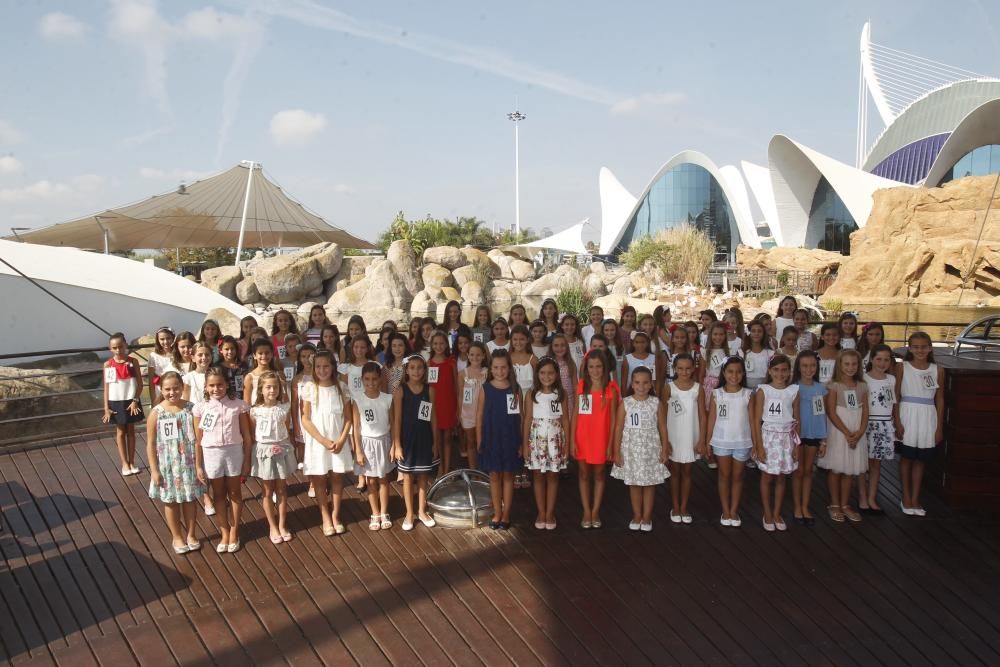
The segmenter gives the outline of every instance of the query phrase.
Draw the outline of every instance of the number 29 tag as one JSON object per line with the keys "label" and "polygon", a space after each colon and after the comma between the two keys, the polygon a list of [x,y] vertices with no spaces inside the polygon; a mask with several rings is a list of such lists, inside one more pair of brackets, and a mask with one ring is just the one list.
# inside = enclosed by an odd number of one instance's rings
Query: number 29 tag
{"label": "number 29 tag", "polygon": [[578,413],[584,415],[592,415],[592,401],[590,395],[580,395],[579,398],[578,409]]}

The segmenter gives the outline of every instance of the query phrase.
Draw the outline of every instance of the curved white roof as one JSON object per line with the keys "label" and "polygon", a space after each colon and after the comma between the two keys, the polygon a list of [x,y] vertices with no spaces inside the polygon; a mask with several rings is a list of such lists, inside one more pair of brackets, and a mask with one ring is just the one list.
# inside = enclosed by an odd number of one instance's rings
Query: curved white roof
{"label": "curved white roof", "polygon": [[977,147],[989,144],[1000,144],[1000,99],[995,99],[981,105],[968,114],[953,131],[940,150],[925,179],[925,186],[937,186],[955,163],[966,154]]}
{"label": "curved white roof", "polygon": [[0,353],[11,353],[100,346],[107,342],[105,334],[15,271],[14,267],[66,302],[107,332],[122,331],[131,339],[168,325],[176,329],[196,329],[210,309],[223,308],[240,318],[254,314],[242,305],[175,274],[138,261],[74,249],[0,240],[0,289],[4,292],[8,315],[0,323]]}
{"label": "curved white roof", "polygon": [[583,228],[590,223],[588,218],[566,229],[536,241],[515,246],[521,248],[533,248],[550,249],[582,254],[588,253],[583,237]]}
{"label": "curved white roof", "polygon": [[778,221],[769,168],[746,161],[741,161],[741,167],[750,189],[763,215],[764,220],[772,231],[778,226]]}
{"label": "curved white roof", "polygon": [[[649,182],[638,198],[632,197],[606,167],[601,169],[602,226],[600,251],[602,255],[611,253],[620,241],[626,227],[655,183],[670,170],[681,164],[692,164],[705,168],[719,184],[736,220],[729,221],[734,242],[738,236],[742,243],[749,245],[756,241],[759,248],[759,240],[749,212],[749,204],[745,188],[740,181],[739,187],[734,183],[740,178],[734,167],[724,175],[711,159],[698,151],[684,150],[671,157],[658,171]],[[622,215],[623,205],[629,198],[633,201],[631,208]],[[606,189],[613,201],[605,202]]]}
{"label": "curved white roof", "polygon": [[816,247],[824,230],[807,230],[812,201],[821,177],[825,177],[860,227],[864,227],[871,211],[873,191],[884,188],[906,186],[901,183],[870,174],[833,159],[796,142],[783,135],[775,135],[768,145],[768,157],[775,208],[778,224],[770,228],[778,246],[791,247]]}

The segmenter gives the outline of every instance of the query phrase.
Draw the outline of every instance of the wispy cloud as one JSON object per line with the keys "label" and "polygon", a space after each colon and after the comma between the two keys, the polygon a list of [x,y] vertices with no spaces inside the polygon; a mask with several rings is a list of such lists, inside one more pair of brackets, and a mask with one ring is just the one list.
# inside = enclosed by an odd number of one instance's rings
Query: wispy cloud
{"label": "wispy cloud", "polygon": [[42,17],[39,23],[39,33],[47,39],[55,40],[80,37],[90,29],[86,24],[75,17],[65,13],[56,11],[47,14]]}
{"label": "wispy cloud", "polygon": [[306,111],[302,109],[281,110],[272,116],[270,123],[270,134],[275,144],[279,146],[298,145],[303,144],[324,130],[327,124],[327,119],[322,113]]}
{"label": "wispy cloud", "polygon": [[150,179],[176,180],[191,181],[199,180],[214,173],[212,172],[176,168],[168,169],[163,169],[151,167],[143,167],[138,170],[139,175],[143,178]]}
{"label": "wispy cloud", "polygon": [[218,133],[215,158],[215,164],[218,166],[229,139],[232,127],[238,116],[242,97],[242,90],[252,65],[263,42],[265,25],[247,17],[242,24],[243,28],[233,34],[239,40],[232,62],[223,84],[223,99],[220,128]]}
{"label": "wispy cloud", "polygon": [[162,111],[168,111],[166,53],[171,27],[160,15],[155,0],[111,0],[111,33],[121,40],[139,51],[143,59],[144,75],[143,79],[145,93],[154,100]]}
{"label": "wispy cloud", "polygon": [[25,134],[8,122],[0,118],[0,145],[8,145],[19,144],[25,140]]}
{"label": "wispy cloud", "polygon": [[0,156],[0,175],[15,175],[21,173],[23,169],[23,164],[15,157],[9,155],[7,156]]}
{"label": "wispy cloud", "polygon": [[538,66],[515,59],[502,52],[429,35],[405,30],[399,26],[355,18],[335,9],[307,0],[285,0],[264,5],[262,11],[296,21],[304,25],[347,34],[418,53],[430,58],[464,66],[570,97],[603,105],[612,108],[625,101],[636,98]]}
{"label": "wispy cloud", "polygon": [[0,202],[13,203],[36,199],[48,199],[67,194],[71,191],[71,187],[63,183],[56,183],[46,180],[41,180],[27,186],[14,188],[6,188],[0,189]]}
{"label": "wispy cloud", "polygon": [[612,114],[620,115],[634,113],[643,110],[660,107],[670,106],[674,106],[685,102],[687,98],[683,93],[646,93],[622,99],[611,106],[610,110]]}

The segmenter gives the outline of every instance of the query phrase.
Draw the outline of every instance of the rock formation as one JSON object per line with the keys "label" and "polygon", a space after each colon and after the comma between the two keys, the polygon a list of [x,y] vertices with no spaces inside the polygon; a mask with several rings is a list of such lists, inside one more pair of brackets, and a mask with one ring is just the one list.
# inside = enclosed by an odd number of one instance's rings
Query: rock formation
{"label": "rock formation", "polygon": [[818,249],[793,248],[781,247],[766,249],[756,249],[741,245],[737,247],[736,258],[737,265],[742,268],[781,271],[805,271],[819,275],[836,273],[845,258],[841,253]]}
{"label": "rock formation", "polygon": [[880,303],[911,302],[941,305],[981,305],[1000,306],[1000,188],[994,193],[997,176],[960,178],[939,188],[891,188],[875,192],[873,209],[865,227],[851,235],[851,254],[840,267],[837,279],[824,296],[852,303]]}

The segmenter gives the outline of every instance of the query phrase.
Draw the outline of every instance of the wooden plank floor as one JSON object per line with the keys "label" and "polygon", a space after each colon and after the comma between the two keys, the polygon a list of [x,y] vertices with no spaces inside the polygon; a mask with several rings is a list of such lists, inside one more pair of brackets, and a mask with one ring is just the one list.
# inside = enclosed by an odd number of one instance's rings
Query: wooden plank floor
{"label": "wooden plank floor", "polygon": [[[276,547],[268,539],[256,481],[247,482],[243,549],[235,555],[216,555],[217,529],[199,512],[203,549],[186,557],[173,554],[159,504],[147,498],[148,472],[122,479],[112,439],[101,439],[0,455],[0,554],[0,658],[12,664],[123,665],[296,664],[515,664],[1000,665],[1000,518],[950,511],[935,497],[927,497],[928,518],[907,518],[898,510],[896,466],[888,465],[879,500],[887,513],[856,525],[831,523],[820,511],[826,500],[825,481],[817,474],[813,506],[820,518],[812,529],[789,523],[788,533],[767,534],[761,529],[757,473],[747,472],[741,529],[719,527],[714,472],[696,465],[690,527],[668,522],[669,488],[659,489],[653,534],[627,532],[628,500],[623,485],[609,479],[602,531],[580,531],[575,478],[562,481],[557,531],[535,532],[531,490],[516,492],[514,529],[508,533],[433,529],[367,531],[368,505],[351,489],[343,506],[348,534],[324,539],[318,512],[301,479],[292,485],[290,523],[296,539]],[[402,499],[392,496],[394,517],[402,513]]]}

